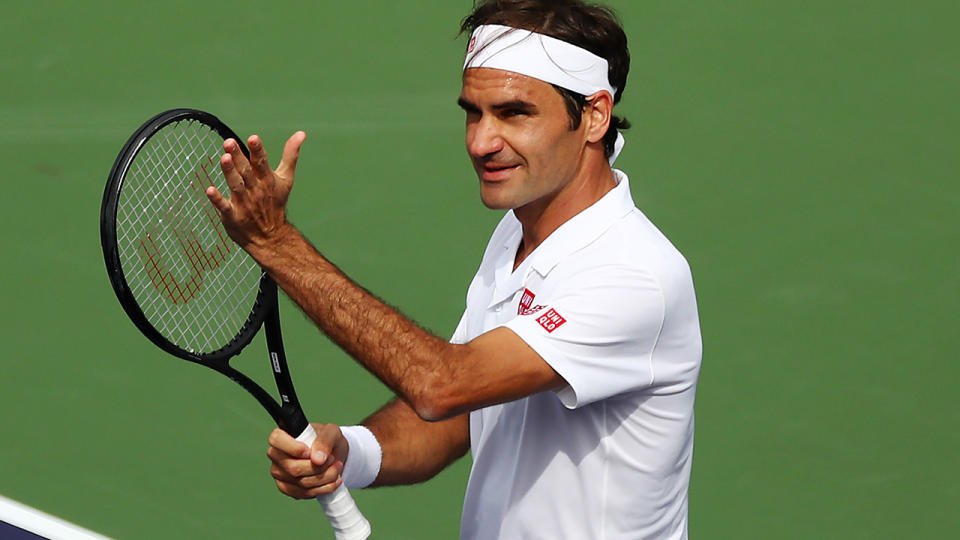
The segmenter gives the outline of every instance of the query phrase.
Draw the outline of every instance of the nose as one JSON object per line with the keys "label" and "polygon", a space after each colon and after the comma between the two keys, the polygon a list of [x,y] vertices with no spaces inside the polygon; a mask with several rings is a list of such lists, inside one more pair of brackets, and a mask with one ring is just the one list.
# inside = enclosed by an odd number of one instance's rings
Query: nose
{"label": "nose", "polygon": [[504,146],[504,141],[495,122],[489,115],[485,115],[480,118],[472,122],[468,122],[466,132],[466,148],[471,157],[476,158],[481,158],[503,150]]}

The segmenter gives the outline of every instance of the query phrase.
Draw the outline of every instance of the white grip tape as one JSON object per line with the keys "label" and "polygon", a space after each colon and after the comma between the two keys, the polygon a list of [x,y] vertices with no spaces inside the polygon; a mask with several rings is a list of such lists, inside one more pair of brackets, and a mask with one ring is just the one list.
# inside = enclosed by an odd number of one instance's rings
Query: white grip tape
{"label": "white grip tape", "polygon": [[[317,500],[321,504],[334,531],[336,540],[365,540],[371,535],[371,527],[367,519],[363,516],[346,487],[341,484],[335,491],[329,494],[317,496]],[[306,428],[296,439],[311,448],[317,434],[309,423]]]}

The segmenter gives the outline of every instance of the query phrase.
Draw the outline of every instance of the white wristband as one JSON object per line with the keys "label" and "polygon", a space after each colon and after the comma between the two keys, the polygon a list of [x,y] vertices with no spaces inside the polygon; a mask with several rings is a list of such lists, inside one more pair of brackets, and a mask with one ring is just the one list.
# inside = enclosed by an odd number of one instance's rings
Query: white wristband
{"label": "white wristband", "polygon": [[344,426],[340,429],[349,446],[349,451],[342,475],[344,485],[350,489],[358,489],[366,487],[374,481],[379,473],[382,461],[382,448],[372,432],[364,426]]}

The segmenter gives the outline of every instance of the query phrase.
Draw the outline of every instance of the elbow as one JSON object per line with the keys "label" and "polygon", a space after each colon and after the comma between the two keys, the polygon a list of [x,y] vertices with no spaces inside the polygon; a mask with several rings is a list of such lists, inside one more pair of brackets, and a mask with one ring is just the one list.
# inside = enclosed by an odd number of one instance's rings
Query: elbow
{"label": "elbow", "polygon": [[459,410],[458,404],[448,398],[441,392],[429,390],[421,393],[416,399],[411,401],[411,405],[419,417],[423,420],[429,422],[436,422],[444,420],[457,415]]}
{"label": "elbow", "polygon": [[472,411],[474,403],[470,396],[472,395],[472,378],[462,367],[470,364],[468,357],[470,349],[460,344],[444,351],[444,362],[420,373],[416,387],[409,389],[408,402],[421,419],[428,422],[438,422]]}
{"label": "elbow", "polygon": [[427,403],[419,403],[413,407],[422,421],[429,422],[440,422],[441,420],[445,420],[451,416],[446,408]]}
{"label": "elbow", "polygon": [[428,422],[438,422],[458,415],[466,411],[462,397],[464,393],[459,390],[451,378],[443,377],[431,377],[429,381],[424,381],[423,385],[409,401],[412,407],[419,417]]}

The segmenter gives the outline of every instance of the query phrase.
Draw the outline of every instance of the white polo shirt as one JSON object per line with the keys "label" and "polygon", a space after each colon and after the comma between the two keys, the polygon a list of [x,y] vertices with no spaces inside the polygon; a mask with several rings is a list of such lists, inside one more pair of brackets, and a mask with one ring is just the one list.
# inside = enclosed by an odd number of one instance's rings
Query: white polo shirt
{"label": "white polo shirt", "polygon": [[451,341],[462,344],[500,325],[514,331],[565,379],[567,387],[471,412],[470,431],[473,463],[465,497],[460,539],[467,540],[513,539],[588,540],[685,539],[687,535],[687,505],[694,436],[694,397],[701,356],[701,341],[694,288],[686,259],[633,204],[626,175],[615,170],[618,185],[599,201],[561,226],[513,271],[522,229],[512,212],[508,212],[494,231],[468,292],[466,310]]}

